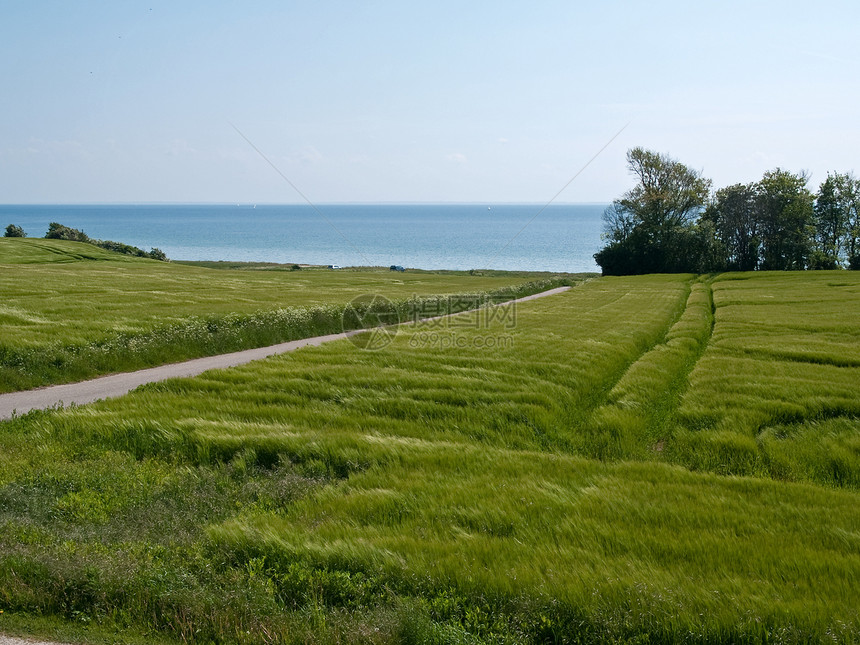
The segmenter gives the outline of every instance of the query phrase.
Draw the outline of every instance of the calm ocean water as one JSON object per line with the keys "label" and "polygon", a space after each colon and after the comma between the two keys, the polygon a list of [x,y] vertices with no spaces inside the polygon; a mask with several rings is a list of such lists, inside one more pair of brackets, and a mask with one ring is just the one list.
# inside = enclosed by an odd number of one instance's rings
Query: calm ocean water
{"label": "calm ocean water", "polygon": [[601,217],[605,204],[552,205],[535,217],[542,205],[399,205],[379,205],[321,205],[318,212],[306,205],[53,205],[0,206],[0,228],[11,223],[23,227],[29,237],[42,237],[51,221],[84,230],[90,237],[118,241],[144,248],[159,247],[172,259],[217,260],[349,265],[398,265],[426,269],[466,269],[481,268],[583,272],[598,270],[592,256],[600,247]]}

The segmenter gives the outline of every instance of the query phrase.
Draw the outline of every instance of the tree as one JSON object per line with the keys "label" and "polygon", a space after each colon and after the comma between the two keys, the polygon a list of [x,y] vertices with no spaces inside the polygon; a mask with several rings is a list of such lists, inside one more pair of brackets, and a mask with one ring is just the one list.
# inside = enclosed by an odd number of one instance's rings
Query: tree
{"label": "tree", "polygon": [[728,270],[726,247],[718,237],[714,223],[704,218],[700,218],[698,222],[689,229],[685,242],[688,258],[688,266],[698,273],[710,273]]}
{"label": "tree", "polygon": [[847,217],[846,210],[840,198],[842,179],[841,175],[834,176],[828,173],[827,179],[820,185],[814,207],[815,245],[815,258],[814,267],[819,268],[834,269],[839,266],[841,248],[845,231],[847,227]]}
{"label": "tree", "polygon": [[10,224],[6,227],[4,236],[8,238],[15,237],[26,237],[25,231],[20,227],[13,224]]}
{"label": "tree", "polygon": [[846,208],[847,219],[846,224],[846,230],[843,244],[850,268],[855,269],[860,269],[860,180],[847,173],[842,195]]}
{"label": "tree", "polygon": [[726,267],[732,270],[747,271],[755,270],[759,263],[761,211],[757,184],[736,184],[717,191],[702,218],[713,223],[716,237],[724,248]]}
{"label": "tree", "polygon": [[83,231],[62,225],[56,222],[51,222],[44,238],[51,239],[57,239],[74,241],[87,242],[91,240]]}
{"label": "tree", "polygon": [[806,187],[809,176],[805,173],[794,174],[778,168],[765,173],[758,185],[758,193],[761,212],[761,227],[762,255],[761,268],[767,270],[786,270],[807,268],[812,250],[813,226],[813,196]]}
{"label": "tree", "polygon": [[819,259],[818,264],[820,268],[835,268],[843,265],[846,261],[851,264],[851,258],[856,258],[860,250],[860,220],[858,220],[858,208],[860,200],[860,181],[850,174],[828,173],[827,179],[821,184],[815,201],[814,216],[816,254]]}
{"label": "tree", "polygon": [[[636,147],[627,152],[627,167],[637,179],[636,185],[604,211],[604,239],[610,243],[594,256],[605,274],[618,274],[696,271],[702,258],[691,256],[690,236],[694,234],[692,229],[708,198],[711,182],[695,171],[668,156]],[[696,240],[706,239],[700,236]]]}

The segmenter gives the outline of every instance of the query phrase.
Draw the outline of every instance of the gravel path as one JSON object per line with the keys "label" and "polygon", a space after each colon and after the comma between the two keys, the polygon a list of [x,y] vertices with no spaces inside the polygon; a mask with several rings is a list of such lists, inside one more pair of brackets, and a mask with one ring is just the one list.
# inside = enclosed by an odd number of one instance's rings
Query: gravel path
{"label": "gravel path", "polygon": [[61,645],[61,644],[48,641],[43,641],[6,636],[0,633],[0,645]]}
{"label": "gravel path", "polygon": [[[342,339],[361,332],[357,330],[288,342],[266,347],[207,357],[130,372],[106,376],[86,381],[0,395],[0,420],[9,419],[15,414],[22,415],[32,410],[75,404],[80,405],[103,399],[121,396],[144,384],[174,378],[195,376],[212,369],[229,368],[308,346],[317,346],[327,342]],[[560,293],[571,287],[559,287],[501,304],[520,303]],[[0,645],[8,645],[1,640]]]}

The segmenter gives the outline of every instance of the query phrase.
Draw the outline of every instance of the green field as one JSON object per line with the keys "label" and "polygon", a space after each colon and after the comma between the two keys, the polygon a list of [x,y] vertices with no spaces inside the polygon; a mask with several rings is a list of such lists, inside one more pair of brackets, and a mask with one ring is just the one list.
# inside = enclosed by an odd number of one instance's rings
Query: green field
{"label": "green field", "polygon": [[342,341],[231,369],[146,386],[125,397],[71,410],[37,413],[0,424],[0,604],[13,630],[31,616],[59,616],[59,629],[110,639],[113,633],[196,642],[515,643],[528,642],[857,643],[860,632],[860,274],[849,272],[648,276],[591,279],[560,295],[517,305],[497,315],[473,314],[401,329],[392,344],[373,352]]}
{"label": "green field", "polygon": [[[396,301],[437,294],[492,293],[533,282],[537,288],[555,286],[551,275],[508,272],[450,272],[307,269],[292,272],[269,264],[255,267],[263,270],[220,270],[191,264],[167,263],[120,255],[84,243],[42,239],[0,238],[0,392],[26,389],[51,383],[81,380],[105,373],[125,371],[186,359],[340,331],[342,306],[356,297],[374,293]],[[297,311],[304,320],[297,323],[277,312]]]}

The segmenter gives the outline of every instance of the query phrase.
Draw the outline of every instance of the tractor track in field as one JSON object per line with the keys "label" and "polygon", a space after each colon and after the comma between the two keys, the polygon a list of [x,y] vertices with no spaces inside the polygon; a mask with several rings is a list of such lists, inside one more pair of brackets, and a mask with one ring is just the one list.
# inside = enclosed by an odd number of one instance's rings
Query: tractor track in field
{"label": "tractor track in field", "polygon": [[610,404],[609,399],[612,392],[634,365],[656,348],[666,343],[667,337],[672,328],[684,314],[695,281],[691,280],[687,285],[687,289],[683,299],[683,305],[680,310],[674,317],[667,321],[666,325],[658,339],[648,345],[613,375],[609,384],[604,388],[599,398],[585,409],[581,410],[581,420],[578,425],[584,426],[588,424],[600,408]]}
{"label": "tractor track in field", "polygon": [[613,399],[613,393],[629,373],[651,357],[655,352],[664,351],[669,342],[671,332],[690,309],[692,300],[696,294],[695,287],[702,284],[707,297],[708,325],[707,331],[697,343],[696,347],[678,371],[671,375],[666,381],[658,399],[636,401],[643,409],[648,416],[648,425],[651,433],[658,435],[663,440],[666,427],[670,425],[685,393],[689,387],[689,378],[710,344],[715,325],[715,308],[710,281],[699,279],[690,283],[683,309],[674,319],[660,340],[649,347],[632,361],[614,382],[612,387],[606,394],[601,404],[593,407],[584,425],[593,424],[603,411],[616,405]]}

